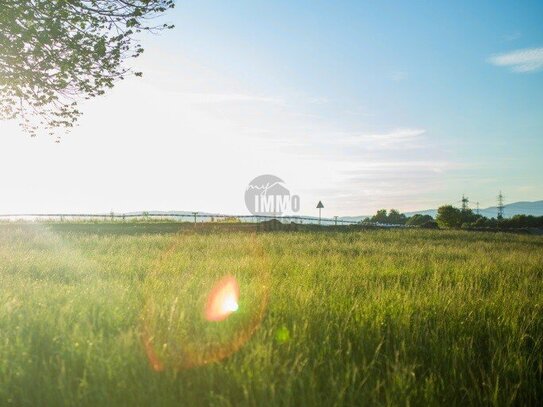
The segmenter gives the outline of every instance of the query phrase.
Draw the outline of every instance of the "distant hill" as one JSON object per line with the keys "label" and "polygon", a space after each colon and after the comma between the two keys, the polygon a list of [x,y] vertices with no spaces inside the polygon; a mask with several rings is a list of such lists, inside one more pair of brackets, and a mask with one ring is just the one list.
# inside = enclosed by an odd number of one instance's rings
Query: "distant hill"
{"label": "distant hill", "polygon": [[[543,216],[543,200],[531,202],[523,201],[511,203],[504,206],[504,215],[507,219],[517,214],[521,214],[537,216]],[[435,218],[437,213],[437,209],[427,209],[418,211],[405,212],[406,216],[410,217],[416,214],[429,215]],[[497,207],[493,206],[493,207],[484,208],[479,210],[480,214],[488,218],[497,217]],[[357,221],[361,221],[373,215],[362,215],[360,216],[351,216],[341,217],[340,219],[357,222]]]}
{"label": "distant hill", "polygon": [[[504,210],[504,217],[511,217],[518,214],[521,214],[537,216],[543,216],[543,200],[539,201],[529,202],[525,201],[517,202],[505,205]],[[484,214],[481,210],[481,214],[488,217],[497,217],[497,207],[490,207],[485,209],[484,210]]]}
{"label": "distant hill", "polygon": [[[531,202],[523,201],[511,203],[504,206],[504,217],[509,218],[515,215],[520,214],[538,216],[543,216],[543,200]],[[480,214],[488,218],[497,217],[497,207],[493,206],[493,207],[484,208],[479,210]],[[415,214],[426,214],[435,217],[437,213],[437,209],[430,209],[426,210],[409,212],[404,213],[408,216],[411,216]]]}

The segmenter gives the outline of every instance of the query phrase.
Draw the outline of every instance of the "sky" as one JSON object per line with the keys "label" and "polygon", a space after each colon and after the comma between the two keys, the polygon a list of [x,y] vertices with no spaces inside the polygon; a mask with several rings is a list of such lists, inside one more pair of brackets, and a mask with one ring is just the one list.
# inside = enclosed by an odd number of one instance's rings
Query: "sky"
{"label": "sky", "polygon": [[422,210],[448,203],[458,205],[463,193],[482,207],[495,205],[500,189],[508,202],[543,199],[543,1],[458,1],[454,2],[402,1],[180,1],[163,19],[176,25],[174,30],[141,38],[146,52],[132,64],[145,75],[119,82],[109,94],[83,103],[80,124],[58,144],[46,136],[30,138],[13,122],[0,122],[1,213],[101,213],[152,210],[182,210],[247,215],[243,196],[249,181],[262,174],[273,174],[283,179],[291,192],[300,196],[301,214],[315,215],[317,201],[324,202],[323,216],[369,215],[381,208],[396,208],[402,211]]}

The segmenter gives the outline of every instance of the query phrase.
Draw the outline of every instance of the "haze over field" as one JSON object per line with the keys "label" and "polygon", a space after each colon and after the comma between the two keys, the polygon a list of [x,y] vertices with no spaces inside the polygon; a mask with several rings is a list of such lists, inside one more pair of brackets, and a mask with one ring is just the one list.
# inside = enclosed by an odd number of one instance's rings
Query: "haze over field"
{"label": "haze over field", "polygon": [[356,406],[543,406],[543,96],[543,1],[517,2],[333,1],[87,0],[1,0],[0,17],[0,406]]}
{"label": "haze over field", "polygon": [[0,122],[0,171],[2,178],[0,213],[29,212],[122,212],[145,210],[192,210],[227,213],[244,213],[243,193],[249,181],[260,174],[274,174],[284,179],[290,190],[301,196],[301,214],[315,215],[315,203],[322,199],[330,216],[370,214],[383,207],[407,211],[422,210],[457,201],[463,192],[483,207],[493,206],[499,189],[504,191],[508,203],[542,199],[543,103],[543,6],[542,2],[504,3],[456,2],[444,5],[412,2],[390,4],[348,1],[339,3],[291,2],[239,2],[183,1],[163,19],[176,25],[174,30],[143,38],[146,52],[133,63],[145,76],[120,82],[111,93],[83,104],[84,115],[78,126],[57,145],[49,137],[27,138],[13,122]]}

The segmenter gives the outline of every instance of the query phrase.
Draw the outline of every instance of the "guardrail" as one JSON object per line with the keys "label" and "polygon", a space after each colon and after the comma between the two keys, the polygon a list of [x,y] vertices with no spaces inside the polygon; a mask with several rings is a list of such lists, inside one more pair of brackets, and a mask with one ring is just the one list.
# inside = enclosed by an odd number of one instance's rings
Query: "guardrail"
{"label": "guardrail", "polygon": [[134,213],[84,214],[63,214],[59,213],[43,214],[0,214],[0,220],[17,221],[17,220],[32,221],[58,221],[62,222],[77,221],[122,221],[137,220],[141,221],[152,220],[176,221],[196,223],[225,223],[229,222],[254,223],[261,223],[267,221],[276,220],[284,224],[291,224],[289,223],[329,226],[365,225],[386,228],[410,227],[405,225],[387,224],[375,222],[364,222],[341,219],[342,218],[323,218],[304,216],[278,216],[234,215],[202,213],[143,213]]}
{"label": "guardrail", "polygon": [[[236,215],[201,213],[192,214],[184,213],[138,213],[120,214],[116,213],[102,214],[62,214],[58,213],[44,214],[30,214],[0,214],[0,219],[19,220],[58,220],[62,221],[73,220],[108,220],[112,221],[132,219],[143,220],[183,220],[190,222],[221,222],[236,221],[248,223],[258,223],[269,220],[275,219],[283,223],[290,223],[292,222],[301,224],[308,223],[319,223],[319,218],[302,216],[266,216],[244,215]],[[337,225],[358,224],[359,222],[340,219],[322,218],[320,223],[330,225],[332,224]]]}

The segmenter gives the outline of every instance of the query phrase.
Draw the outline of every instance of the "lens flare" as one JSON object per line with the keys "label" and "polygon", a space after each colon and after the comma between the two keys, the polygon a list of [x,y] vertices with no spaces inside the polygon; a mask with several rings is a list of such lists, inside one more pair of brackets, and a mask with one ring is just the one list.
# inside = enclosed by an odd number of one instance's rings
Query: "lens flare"
{"label": "lens flare", "polygon": [[235,278],[231,276],[228,276],[217,283],[209,295],[205,309],[205,317],[208,321],[217,322],[227,319],[230,315],[238,310],[239,306],[238,304],[239,300],[239,286]]}
{"label": "lens flare", "polygon": [[181,234],[173,239],[171,246],[157,258],[157,262],[145,279],[142,289],[144,299],[141,316],[141,341],[151,368],[157,372],[190,369],[221,361],[240,350],[250,339],[258,329],[264,317],[268,304],[270,284],[270,267],[268,255],[263,246],[262,238],[255,233],[239,235],[235,243],[225,241],[219,236],[206,236],[204,245],[198,234]]}

